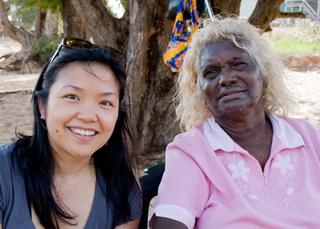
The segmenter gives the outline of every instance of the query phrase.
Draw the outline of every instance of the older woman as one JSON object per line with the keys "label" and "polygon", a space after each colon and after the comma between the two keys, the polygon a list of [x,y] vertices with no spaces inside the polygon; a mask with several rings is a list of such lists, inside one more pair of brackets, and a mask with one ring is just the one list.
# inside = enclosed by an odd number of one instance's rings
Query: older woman
{"label": "older woman", "polygon": [[288,118],[286,114],[294,108],[295,104],[284,82],[284,66],[266,41],[262,39],[257,29],[248,23],[243,23],[235,19],[229,18],[222,20],[215,19],[212,23],[207,21],[204,26],[194,37],[189,50],[185,58],[180,78],[179,104],[177,108],[177,113],[183,127],[188,131],[177,136],[167,148],[166,155],[166,169],[163,177],[151,222],[153,229],[165,228],[183,229],[236,228],[317,228],[320,224],[320,162],[320,132],[306,121]]}
{"label": "older woman", "polygon": [[59,46],[56,52],[42,72],[39,78],[33,94],[34,131],[32,136],[21,136],[20,140],[0,146],[0,229],[26,228],[49,229],[99,229],[103,228],[130,229],[138,228],[142,205],[139,186],[133,173],[128,151],[129,144],[132,137],[127,108],[123,103],[127,76],[125,72],[123,55],[118,51],[112,48],[95,45],[87,41],[75,38],[65,38]]}

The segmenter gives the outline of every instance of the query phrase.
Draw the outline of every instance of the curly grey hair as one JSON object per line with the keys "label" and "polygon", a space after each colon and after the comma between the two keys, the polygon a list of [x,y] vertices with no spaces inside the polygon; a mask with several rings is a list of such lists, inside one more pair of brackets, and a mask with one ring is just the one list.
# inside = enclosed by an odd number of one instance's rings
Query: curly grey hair
{"label": "curly grey hair", "polygon": [[224,39],[232,42],[238,47],[247,51],[252,58],[259,69],[263,80],[268,86],[264,90],[263,95],[264,107],[266,114],[273,112],[282,117],[286,116],[293,111],[296,105],[295,101],[284,81],[285,72],[285,68],[281,59],[273,50],[267,41],[262,38],[257,28],[247,22],[242,22],[235,17],[231,17],[224,19],[215,17],[213,20],[207,19],[203,21],[203,28],[198,30],[194,35],[191,42],[190,47],[185,57],[179,77],[179,88],[175,99],[177,104],[176,111],[178,119],[180,119],[180,125],[183,130],[188,130],[193,126],[202,122],[206,121],[209,116],[214,115],[203,99],[197,79],[200,68],[200,63],[199,59],[202,49],[209,43],[218,42]]}

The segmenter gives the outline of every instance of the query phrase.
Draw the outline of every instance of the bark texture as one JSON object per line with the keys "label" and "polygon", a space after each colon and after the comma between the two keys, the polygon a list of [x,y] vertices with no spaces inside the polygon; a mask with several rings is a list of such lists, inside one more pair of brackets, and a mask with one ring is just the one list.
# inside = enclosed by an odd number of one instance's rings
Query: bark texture
{"label": "bark texture", "polygon": [[86,29],[83,23],[82,22],[80,17],[73,4],[71,0],[62,0],[62,11],[63,25],[64,37],[76,37],[84,39],[86,39]]}
{"label": "bark texture", "polygon": [[115,24],[116,19],[111,15],[105,6],[102,0],[71,0],[74,6],[80,16],[83,23],[86,29],[93,38],[96,43],[103,45],[114,46],[112,47],[118,48],[117,45],[115,33],[116,22]]}
{"label": "bark texture", "polygon": [[248,21],[255,26],[259,28],[260,28],[262,33],[269,31],[271,31],[270,24],[271,22],[277,18],[281,18],[298,17],[303,18],[306,16],[302,13],[283,13],[279,10],[280,6],[284,1],[285,0],[258,0],[258,1],[254,10]]}
{"label": "bark texture", "polygon": [[44,30],[45,19],[46,17],[46,13],[42,12],[42,11],[41,7],[37,7],[35,14],[35,30],[34,35],[35,39],[36,39],[40,38]]}
{"label": "bark texture", "polygon": [[46,14],[45,24],[44,29],[44,34],[45,34],[49,37],[53,37],[53,38],[57,37],[58,29],[58,14],[56,13],[52,13],[51,9],[50,11],[49,9]]}

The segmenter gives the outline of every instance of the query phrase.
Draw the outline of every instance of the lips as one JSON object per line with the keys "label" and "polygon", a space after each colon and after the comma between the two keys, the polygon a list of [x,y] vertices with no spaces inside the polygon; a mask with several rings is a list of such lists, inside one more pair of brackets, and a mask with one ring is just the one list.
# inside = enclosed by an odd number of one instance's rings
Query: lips
{"label": "lips", "polygon": [[97,131],[90,129],[84,129],[75,127],[71,127],[69,128],[73,133],[83,136],[93,136],[97,134]]}
{"label": "lips", "polygon": [[234,90],[230,91],[225,91],[220,94],[218,98],[220,99],[223,98],[235,98],[242,95],[244,92],[244,90]]}

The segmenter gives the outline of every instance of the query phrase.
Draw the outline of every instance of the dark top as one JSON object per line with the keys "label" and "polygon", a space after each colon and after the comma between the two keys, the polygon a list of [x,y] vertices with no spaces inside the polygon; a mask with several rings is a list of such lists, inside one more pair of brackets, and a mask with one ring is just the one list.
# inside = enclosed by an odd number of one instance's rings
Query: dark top
{"label": "dark top", "polygon": [[[0,223],[3,229],[35,229],[29,212],[24,181],[21,171],[18,167],[18,161],[11,161],[11,155],[16,142],[12,142],[0,146]],[[106,185],[102,174],[97,168],[97,179],[94,199],[91,211],[85,227],[85,229],[111,229],[112,223],[112,213],[110,208],[106,203],[105,195],[106,191]],[[131,213],[131,219],[134,220],[141,216],[142,208],[141,198],[137,191],[132,191],[129,196],[128,201],[130,205]],[[127,222],[117,222],[116,226],[126,223]]]}

